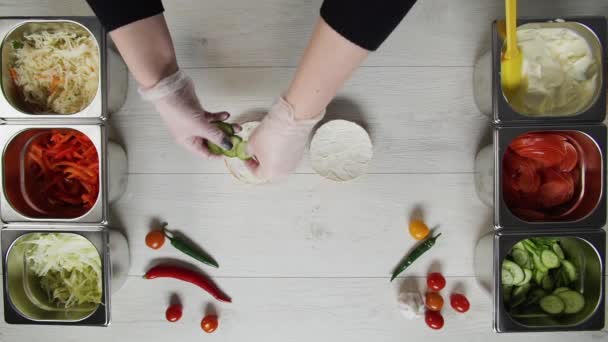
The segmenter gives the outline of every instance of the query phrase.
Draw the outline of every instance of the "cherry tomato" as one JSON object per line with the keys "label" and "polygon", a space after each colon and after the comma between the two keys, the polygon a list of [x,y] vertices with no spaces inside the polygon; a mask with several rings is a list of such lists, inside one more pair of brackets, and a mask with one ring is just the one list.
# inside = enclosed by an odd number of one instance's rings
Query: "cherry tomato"
{"label": "cherry tomato", "polygon": [[445,287],[446,283],[445,279],[441,274],[437,272],[434,272],[427,275],[427,286],[433,291],[437,292],[441,290]]}
{"label": "cherry tomato", "polygon": [[450,297],[450,303],[453,309],[459,312],[464,313],[468,311],[470,307],[470,304],[468,300],[464,295],[460,294],[452,294]]}
{"label": "cherry tomato", "polygon": [[217,328],[219,324],[217,315],[206,315],[201,322],[201,327],[205,332],[210,333],[214,332]]}
{"label": "cherry tomato", "polygon": [[152,231],[146,235],[145,241],[147,246],[152,249],[158,249],[162,247],[165,241],[165,236],[162,231],[161,231],[155,230],[157,231]]}
{"label": "cherry tomato", "polygon": [[444,325],[444,320],[440,312],[434,311],[429,311],[427,310],[425,314],[425,321],[427,325],[431,328],[436,330],[441,329]]}
{"label": "cherry tomato", "polygon": [[410,222],[409,229],[410,234],[414,239],[418,240],[422,240],[426,238],[429,234],[430,231],[426,224],[420,220],[413,220]]}
{"label": "cherry tomato", "polygon": [[425,300],[425,304],[428,310],[433,311],[439,311],[442,309],[444,302],[443,298],[439,293],[433,292],[427,292]]}
{"label": "cherry tomato", "polygon": [[166,315],[166,319],[170,322],[175,322],[182,318],[182,306],[179,304],[173,304],[167,308],[165,315]]}

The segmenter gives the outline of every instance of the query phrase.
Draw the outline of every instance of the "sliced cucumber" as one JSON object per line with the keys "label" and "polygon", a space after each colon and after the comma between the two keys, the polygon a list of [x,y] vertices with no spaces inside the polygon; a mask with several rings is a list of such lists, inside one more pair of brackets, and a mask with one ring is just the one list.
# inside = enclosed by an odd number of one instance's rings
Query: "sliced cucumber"
{"label": "sliced cucumber", "polygon": [[552,275],[547,274],[543,277],[542,284],[542,288],[547,291],[549,291],[553,290],[554,286],[554,282],[551,276]]}
{"label": "sliced cucumber", "polygon": [[564,273],[567,277],[570,282],[575,282],[578,278],[578,273],[577,269],[574,265],[574,264],[567,260],[562,260],[561,263],[562,269]]}
{"label": "sliced cucumber", "polygon": [[560,260],[558,256],[553,251],[546,249],[541,252],[541,261],[543,265],[550,269],[559,267],[560,265]]}
{"label": "sliced cucumber", "polygon": [[556,295],[563,292],[570,291],[570,288],[566,287],[558,287],[560,288],[556,288],[553,292],[554,295]]}
{"label": "sliced cucumber", "polygon": [[560,260],[560,261],[565,259],[565,255],[562,249],[559,245],[560,244],[556,243],[552,245],[552,248],[554,252],[558,257]]}
{"label": "sliced cucumber", "polygon": [[540,271],[545,273],[548,272],[548,268],[542,263],[541,259],[538,254],[534,253],[532,253],[532,259],[536,270]]}
{"label": "sliced cucumber", "polygon": [[529,259],[529,254],[526,250],[522,249],[513,249],[511,255],[512,253],[513,260],[522,268],[527,266],[530,258]]}
{"label": "sliced cucumber", "polygon": [[523,240],[518,242],[512,247],[512,250],[520,249],[521,250],[525,250],[525,247],[523,243]]}
{"label": "sliced cucumber", "polygon": [[231,135],[230,140],[233,146],[231,150],[227,150],[223,152],[225,156],[230,157],[232,158],[237,157],[237,149],[238,145],[242,142],[242,138],[238,136],[232,136]]}
{"label": "sliced cucumber", "polygon": [[528,296],[526,303],[528,305],[533,305],[539,303],[540,300],[548,294],[542,289],[538,288],[537,288],[533,290],[532,290]]}
{"label": "sliced cucumber", "polygon": [[234,135],[234,130],[233,126],[227,123],[223,122],[214,122],[215,125],[226,134],[230,136]]}
{"label": "sliced cucumber", "polygon": [[242,160],[247,160],[251,158],[247,153],[247,142],[244,141],[238,144],[236,149],[237,157]]}
{"label": "sliced cucumber", "polygon": [[536,283],[540,286],[542,286],[542,281],[545,276],[547,273],[548,272],[539,271],[541,270],[536,270],[534,275],[534,279]]}
{"label": "sliced cucumber", "polygon": [[512,284],[517,284],[521,283],[524,279],[525,278],[525,274],[523,270],[520,266],[513,262],[505,259],[502,264],[502,269],[508,271],[512,276]]}
{"label": "sliced cucumber", "polygon": [[501,284],[504,285],[508,286],[512,286],[514,282],[513,280],[513,276],[507,269],[503,268],[502,267],[501,274]]}
{"label": "sliced cucumber", "polygon": [[224,154],[224,150],[220,147],[212,143],[207,141],[206,144],[210,152],[216,155],[220,155]]}
{"label": "sliced cucumber", "polygon": [[514,285],[520,286],[524,285],[529,284],[533,276],[533,272],[530,270],[525,268],[523,269],[524,273],[524,280],[521,282]]}
{"label": "sliced cucumber", "polygon": [[542,310],[550,314],[556,315],[564,312],[566,306],[564,302],[559,296],[553,295],[549,295],[544,297],[540,300],[540,306]]}
{"label": "sliced cucumber", "polygon": [[525,297],[530,289],[532,287],[528,284],[524,284],[526,285],[519,286],[515,286],[513,290],[512,295],[514,297],[521,297],[519,296]]}
{"label": "sliced cucumber", "polygon": [[561,292],[555,296],[557,296],[562,300],[565,305],[564,313],[568,314],[572,314],[580,312],[585,306],[585,300],[581,293],[574,291],[570,290],[568,291]]}

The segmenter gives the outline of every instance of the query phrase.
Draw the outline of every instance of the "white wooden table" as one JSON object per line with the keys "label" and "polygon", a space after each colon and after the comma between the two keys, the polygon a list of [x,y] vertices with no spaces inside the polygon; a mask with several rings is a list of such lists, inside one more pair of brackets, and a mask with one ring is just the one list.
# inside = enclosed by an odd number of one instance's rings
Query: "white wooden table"
{"label": "white wooden table", "polygon": [[[491,300],[475,283],[472,252],[479,236],[492,229],[491,212],[475,196],[472,164],[477,150],[489,141],[490,121],[476,109],[472,95],[472,69],[477,56],[489,47],[490,22],[504,13],[502,0],[420,0],[393,35],[350,80],[328,112],[330,116],[363,121],[373,137],[375,154],[368,176],[346,184],[333,183],[314,174],[307,159],[287,183],[258,187],[246,187],[233,179],[222,164],[198,160],[174,145],[152,107],[139,100],[134,82],[130,84],[128,100],[122,111],[111,118],[117,135],[128,151],[130,176],[127,193],[113,208],[113,224],[125,228],[131,246],[132,266],[127,284],[112,297],[112,325],[108,328],[35,327],[0,324],[0,341],[257,341],[447,341],[531,341],[608,341],[608,332],[561,334],[494,334],[491,329]],[[195,80],[203,102],[208,110],[228,110],[236,116],[264,111],[288,83],[317,15],[321,1],[297,0],[165,0],[166,12],[181,65]],[[446,323],[443,331],[430,331],[422,320],[405,321],[395,307],[401,280],[389,284],[388,275],[394,265],[414,243],[406,231],[410,211],[421,207],[430,226],[438,225],[443,235],[434,250],[414,264],[406,275],[422,282],[428,270],[440,270],[448,279],[445,297],[455,287],[463,288],[473,307],[465,316],[444,309]],[[233,305],[218,304],[195,287],[169,280],[143,281],[142,274],[156,258],[185,258],[171,247],[153,252],[143,244],[152,217],[163,218],[205,247],[222,264],[219,270],[204,269],[235,299]],[[531,16],[608,15],[608,3],[604,0],[520,0],[520,13]],[[0,15],[83,15],[91,13],[83,0],[1,0]],[[181,297],[185,306],[184,318],[176,325],[165,322],[164,311],[173,292]],[[210,302],[220,314],[220,329],[212,335],[203,334],[198,324]]]}

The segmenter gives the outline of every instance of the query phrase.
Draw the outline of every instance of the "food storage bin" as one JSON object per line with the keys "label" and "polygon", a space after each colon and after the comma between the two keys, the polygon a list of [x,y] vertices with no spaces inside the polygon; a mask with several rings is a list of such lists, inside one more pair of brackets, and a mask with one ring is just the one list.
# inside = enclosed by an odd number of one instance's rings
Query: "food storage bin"
{"label": "food storage bin", "polygon": [[[494,177],[494,221],[496,229],[544,229],[552,230],[562,228],[587,228],[591,227],[599,229],[606,224],[606,181],[605,156],[607,136],[605,125],[554,125],[538,127],[496,127],[494,133],[494,164],[495,168]],[[543,218],[532,220],[528,217],[523,216],[520,212],[516,212],[517,208],[510,208],[505,200],[504,183],[506,178],[503,166],[505,153],[514,139],[528,133],[555,133],[567,136],[578,153],[577,175],[575,181],[574,193],[571,200]]]}
{"label": "food storage bin", "polygon": [[[22,222],[51,222],[94,223],[98,224],[106,222],[108,209],[107,162],[106,154],[107,144],[106,128],[101,125],[0,125],[0,146],[3,150],[0,166],[2,177],[0,184],[0,216],[3,222],[11,223]],[[49,196],[45,189],[53,184],[47,177],[53,173],[40,167],[38,162],[33,163],[37,158],[34,153],[38,139],[48,140],[51,133],[56,131],[67,132],[74,131],[84,134],[92,143],[96,151],[98,163],[97,169],[98,179],[97,195],[95,200],[89,200],[90,205],[78,204],[66,205],[66,200],[59,202],[58,198],[67,192],[76,190],[62,190],[59,195]],[[122,177],[114,180],[126,182],[126,170]],[[74,195],[85,193],[85,188]],[[89,177],[96,177],[93,173],[85,175]],[[95,193],[92,189],[88,194]]]}
{"label": "food storage bin", "polygon": [[[488,55],[481,57],[475,69],[476,99],[481,111],[488,111],[488,100],[483,98],[489,95],[487,88],[491,76],[491,106],[495,122],[499,124],[556,124],[567,122],[601,123],[605,118],[607,109],[606,90],[607,61],[605,54],[607,44],[606,39],[607,22],[605,17],[586,16],[580,17],[563,18],[563,20],[551,21],[556,18],[526,19],[518,20],[518,27],[549,28],[567,28],[579,34],[590,45],[592,62],[596,69],[598,77],[594,92],[585,103],[581,103],[574,107],[565,109],[564,113],[555,113],[527,114],[525,110],[510,103],[503,92],[500,79],[500,66],[501,54],[504,43],[498,31],[497,22],[493,23],[492,38],[492,53],[490,60]],[[488,64],[491,60],[491,70]]]}
{"label": "food storage bin", "polygon": [[[106,326],[110,321],[110,281],[112,277],[112,270],[110,256],[111,252],[109,247],[110,237],[108,229],[104,227],[47,225],[34,224],[30,225],[4,227],[1,232],[1,237],[3,264],[4,313],[6,322],[10,324],[41,324]],[[41,284],[41,280],[31,269],[31,263],[27,262],[25,248],[18,243],[33,233],[59,233],[76,234],[86,238],[99,254],[101,267],[101,304],[81,303],[68,308],[56,304]],[[125,249],[126,243],[122,244],[117,240],[118,245]]]}
{"label": "food storage bin", "polygon": [[[510,332],[567,331],[598,330],[603,329],[605,322],[605,277],[606,235],[603,230],[584,230],[580,229],[562,230],[548,230],[544,229],[524,232],[502,231],[494,234],[493,243],[493,256],[484,256],[488,258],[493,258],[493,320],[494,330],[501,333]],[[502,262],[515,244],[524,239],[542,237],[559,238],[560,244],[567,259],[571,261],[578,271],[578,279],[569,286],[574,290],[580,293],[585,300],[581,310],[576,313],[568,314],[550,315],[529,306],[525,309],[509,310],[504,301],[505,291],[501,285],[502,273]],[[475,258],[483,258],[482,254]]]}
{"label": "food storage bin", "polygon": [[[118,111],[126,99],[128,74],[126,67],[116,50],[112,42],[98,20],[94,17],[37,17],[33,18],[13,17],[0,18],[0,47],[2,64],[0,70],[1,85],[2,91],[0,97],[0,119],[11,120],[70,119],[78,118],[82,119],[105,120],[109,114]],[[15,84],[11,75],[11,64],[14,60],[13,53],[15,39],[21,38],[24,34],[45,31],[65,31],[93,37],[99,50],[98,85],[96,93],[85,107],[74,113],[56,114],[40,108],[34,108],[23,100],[22,92]]]}

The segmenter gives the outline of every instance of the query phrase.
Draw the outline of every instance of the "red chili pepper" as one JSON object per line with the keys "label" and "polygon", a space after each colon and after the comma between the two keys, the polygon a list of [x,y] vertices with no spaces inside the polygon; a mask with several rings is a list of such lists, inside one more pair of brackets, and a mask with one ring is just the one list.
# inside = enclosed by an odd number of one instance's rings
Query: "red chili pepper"
{"label": "red chili pepper", "polygon": [[225,294],[208,278],[202,274],[183,267],[171,265],[159,265],[149,269],[143,277],[147,279],[164,278],[172,278],[191,283],[198,286],[210,294],[215,298],[220,301],[231,303],[232,299]]}

